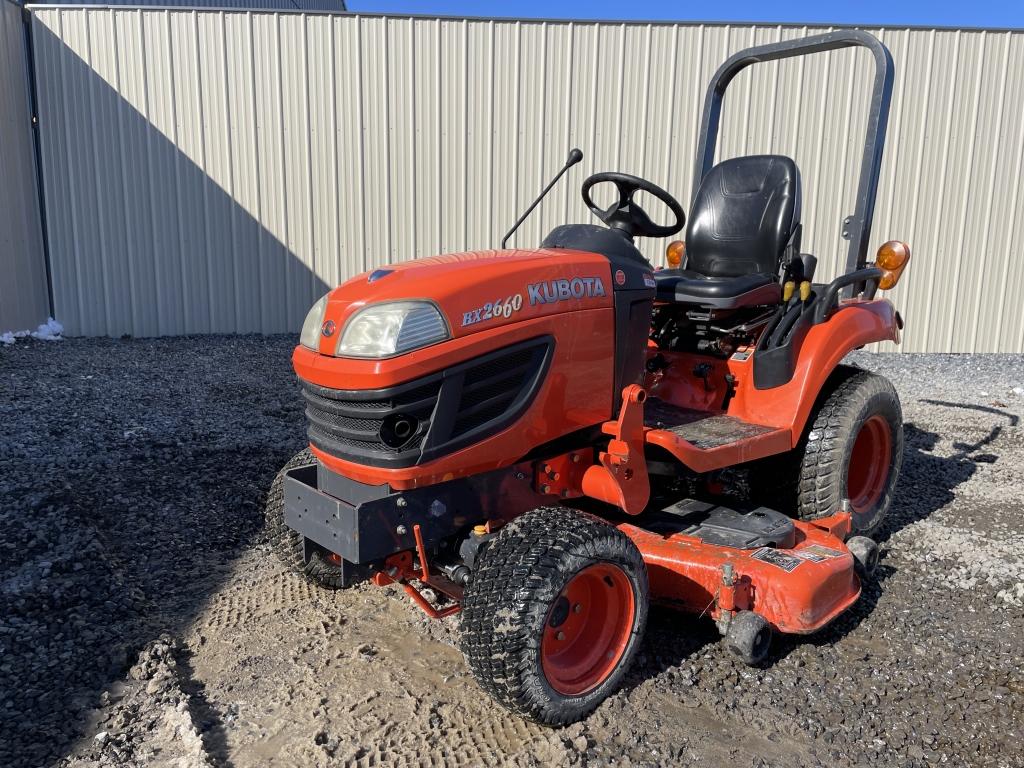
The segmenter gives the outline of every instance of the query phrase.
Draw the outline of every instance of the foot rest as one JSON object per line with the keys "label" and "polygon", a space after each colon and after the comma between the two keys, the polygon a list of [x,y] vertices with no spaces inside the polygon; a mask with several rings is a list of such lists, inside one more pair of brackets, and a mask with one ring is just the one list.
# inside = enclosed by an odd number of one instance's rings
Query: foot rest
{"label": "foot rest", "polygon": [[651,429],[669,432],[702,450],[708,450],[756,437],[776,431],[774,427],[750,423],[731,416],[677,407],[654,398],[650,398],[645,407],[645,425]]}

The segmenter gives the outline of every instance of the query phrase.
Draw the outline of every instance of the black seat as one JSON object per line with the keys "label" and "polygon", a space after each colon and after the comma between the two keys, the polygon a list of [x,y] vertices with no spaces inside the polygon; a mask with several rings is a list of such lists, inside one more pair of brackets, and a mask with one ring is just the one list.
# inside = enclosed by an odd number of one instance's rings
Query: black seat
{"label": "black seat", "polygon": [[686,268],[655,272],[658,300],[725,308],[776,303],[782,300],[778,272],[787,248],[798,236],[801,203],[799,172],[793,159],[778,155],[759,155],[726,160],[712,168],[704,178],[695,197],[686,232]]}
{"label": "black seat", "polygon": [[758,273],[734,277],[709,277],[689,269],[662,270],[655,273],[658,301],[691,303],[720,308],[730,308],[777,303],[781,301],[781,285],[770,275]]}

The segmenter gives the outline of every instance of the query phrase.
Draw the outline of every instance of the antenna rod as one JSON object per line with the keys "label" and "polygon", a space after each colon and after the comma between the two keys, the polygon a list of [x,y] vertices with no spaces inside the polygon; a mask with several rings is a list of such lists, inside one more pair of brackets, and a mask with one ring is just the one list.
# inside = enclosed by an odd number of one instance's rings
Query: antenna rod
{"label": "antenna rod", "polygon": [[563,166],[524,213],[519,218],[501,241],[501,248],[505,250],[506,244],[509,239],[543,199],[568,169],[582,160],[584,154],[577,148],[573,148],[569,153],[567,160]]}

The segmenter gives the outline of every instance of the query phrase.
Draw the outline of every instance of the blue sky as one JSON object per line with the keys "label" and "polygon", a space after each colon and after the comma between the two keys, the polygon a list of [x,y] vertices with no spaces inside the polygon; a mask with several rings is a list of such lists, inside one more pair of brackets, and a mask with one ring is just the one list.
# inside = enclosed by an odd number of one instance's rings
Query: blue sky
{"label": "blue sky", "polygon": [[830,2],[826,0],[790,0],[779,2],[744,0],[725,0],[721,2],[674,2],[667,0],[625,3],[620,0],[520,0],[516,2],[488,3],[469,0],[348,0],[347,5],[351,11],[408,13],[467,16],[512,16],[528,18],[629,19],[637,20],[823,22],[869,25],[896,25],[905,24],[930,26],[995,27],[1024,28],[1024,3],[1020,0],[915,0],[908,2],[897,0],[845,0]]}

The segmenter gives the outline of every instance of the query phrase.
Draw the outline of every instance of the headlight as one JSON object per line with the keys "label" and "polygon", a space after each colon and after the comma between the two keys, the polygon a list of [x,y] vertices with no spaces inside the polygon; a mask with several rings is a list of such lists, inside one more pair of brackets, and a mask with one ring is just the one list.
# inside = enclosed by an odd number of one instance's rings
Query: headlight
{"label": "headlight", "polygon": [[406,301],[371,305],[358,312],[347,323],[336,350],[338,356],[377,358],[389,357],[423,347],[449,338],[448,327],[439,310],[432,303],[421,301]]}
{"label": "headlight", "polygon": [[300,344],[314,351],[318,351],[320,331],[327,305],[329,293],[315,303],[308,313],[303,324],[300,335]]}

